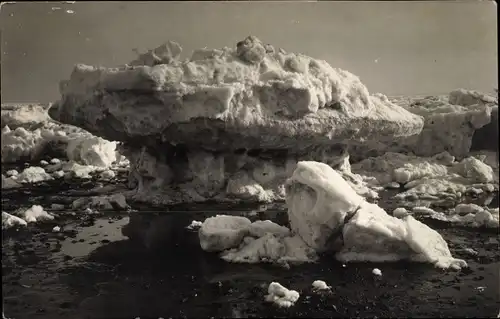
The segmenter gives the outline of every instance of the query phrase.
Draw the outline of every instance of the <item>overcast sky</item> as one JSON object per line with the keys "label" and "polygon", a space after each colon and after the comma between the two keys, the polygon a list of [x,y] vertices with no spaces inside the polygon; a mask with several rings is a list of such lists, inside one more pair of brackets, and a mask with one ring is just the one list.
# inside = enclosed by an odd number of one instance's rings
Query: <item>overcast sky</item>
{"label": "overcast sky", "polygon": [[497,28],[496,5],[493,1],[393,2],[270,2],[94,2],[69,4],[61,3],[20,3],[1,6],[0,17],[2,54],[1,83],[2,102],[49,102],[59,98],[58,81],[68,78],[75,63],[110,66],[127,63],[135,58],[133,47],[143,51],[157,46],[167,40],[175,40],[183,46],[185,58],[196,48],[233,46],[248,35],[255,35],[265,42],[292,52],[302,53],[328,61],[332,66],[345,69],[359,76],[372,93],[379,92],[389,95],[412,95],[445,93],[460,87],[491,92],[497,85]]}

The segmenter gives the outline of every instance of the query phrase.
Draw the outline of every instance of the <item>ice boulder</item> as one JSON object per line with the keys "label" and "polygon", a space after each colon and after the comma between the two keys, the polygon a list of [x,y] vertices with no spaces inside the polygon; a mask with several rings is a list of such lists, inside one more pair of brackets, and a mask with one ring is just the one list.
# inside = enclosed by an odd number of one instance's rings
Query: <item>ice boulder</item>
{"label": "ice boulder", "polygon": [[216,200],[269,201],[285,198],[283,183],[291,173],[290,169],[300,160],[333,161],[347,144],[371,149],[371,143],[380,142],[391,143],[405,137],[418,134],[423,126],[423,118],[392,103],[383,94],[371,95],[358,77],[346,71],[331,67],[327,62],[304,55],[277,50],[251,35],[237,44],[236,48],[208,49],[195,50],[191,58],[183,61],[178,59],[181,49],[176,43],[168,43],[126,66],[110,68],[76,65],[68,81],[62,81],[60,87],[62,98],[50,109],[49,114],[58,121],[79,126],[98,136],[123,143],[120,148],[131,164],[130,185],[136,188],[134,199],[158,203]]}
{"label": "ice boulder", "polygon": [[67,158],[86,165],[101,167],[110,167],[113,162],[116,161],[116,142],[111,142],[95,136],[86,136],[83,138],[76,138],[69,141],[67,148]]}
{"label": "ice boulder", "polygon": [[268,221],[259,221],[252,223],[246,217],[222,215],[209,218],[203,223],[199,231],[200,246],[207,251],[219,252],[222,259],[231,262],[246,263],[269,262],[277,264],[312,262],[318,259],[318,253],[335,250],[337,259],[344,262],[357,261],[380,262],[407,260],[432,263],[437,267],[459,269],[467,266],[465,261],[453,258],[444,239],[437,232],[410,216],[393,217],[388,214],[376,204],[370,203],[355,192],[339,173],[324,163],[309,161],[300,161],[286,184],[286,200],[291,230]]}
{"label": "ice boulder", "polygon": [[238,246],[248,232],[248,227],[251,223],[250,220],[244,217],[234,216],[219,215],[214,217],[209,218],[204,222],[199,230],[200,246],[206,251],[221,251]]}
{"label": "ice boulder", "polygon": [[222,259],[229,262],[238,263],[254,263],[265,262],[284,265],[291,263],[301,263],[314,261],[317,257],[315,251],[304,243],[298,236],[294,236],[287,227],[281,226],[269,220],[251,222],[247,218],[239,216],[222,215],[218,215],[206,219],[202,224],[198,232],[199,233],[200,245],[203,250],[211,252],[219,252]]}
{"label": "ice boulder", "polygon": [[371,261],[376,262],[400,260],[404,259],[432,263],[438,267],[447,268],[459,268],[467,266],[465,261],[453,258],[444,239],[437,232],[410,216],[399,219],[389,215],[378,205],[366,202],[363,198],[356,194],[352,188],[343,181],[331,167],[323,163],[308,161],[298,162],[297,167],[289,181],[287,189],[287,200],[288,212],[292,229],[310,246],[318,250],[328,249],[332,241],[341,241],[341,249],[337,253],[337,258],[342,261]]}

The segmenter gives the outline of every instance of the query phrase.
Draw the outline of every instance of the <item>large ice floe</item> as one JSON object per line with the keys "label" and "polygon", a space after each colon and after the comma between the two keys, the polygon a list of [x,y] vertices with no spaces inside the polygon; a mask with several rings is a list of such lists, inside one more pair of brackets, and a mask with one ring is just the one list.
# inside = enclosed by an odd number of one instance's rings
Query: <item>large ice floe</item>
{"label": "large ice floe", "polygon": [[444,239],[438,233],[409,215],[400,218],[392,217],[376,204],[370,203],[355,192],[339,173],[326,164],[312,161],[300,161],[286,184],[286,199],[290,229],[267,221],[259,221],[252,223],[246,217],[222,215],[209,218],[204,222],[199,230],[200,245],[205,251],[220,252],[223,259],[227,261],[252,263],[267,262],[286,264],[293,262],[307,262],[316,260],[318,253],[335,250],[337,259],[344,262],[361,261],[381,262],[403,260],[433,263],[436,267],[457,269],[468,266],[465,261],[453,258]]}
{"label": "large ice floe", "polygon": [[[1,106],[2,117],[1,144],[2,163],[34,162],[39,161],[40,167],[36,166],[28,167],[19,174],[12,174],[2,175],[2,188],[20,187],[24,183],[36,183],[66,176],[88,178],[92,172],[104,171],[112,167],[128,165],[117,151],[117,143],[105,140],[79,128],[69,125],[58,123],[51,119],[48,114],[49,105],[33,105],[14,104]],[[38,161],[43,158],[52,158],[49,162],[44,160]]]}
{"label": "large ice floe", "polygon": [[498,140],[498,98],[472,90],[459,89],[453,91],[447,96],[429,96],[424,98],[410,99],[392,99],[393,102],[403,107],[407,110],[424,118],[425,124],[420,134],[411,136],[396,143],[386,144],[382,141],[377,144],[373,144],[373,149],[361,155],[358,151],[358,156],[367,157],[366,155],[380,155],[387,151],[408,153],[412,153],[418,156],[431,156],[445,151],[460,159],[466,157],[471,148],[473,142],[484,144],[481,149],[497,150]]}
{"label": "large ice floe", "polygon": [[48,115],[48,108],[40,105],[2,105],[2,130],[1,135],[2,163],[11,163],[24,160],[31,161],[36,160],[47,154],[57,155],[82,164],[103,167],[109,167],[116,159],[116,142],[111,142],[95,136],[79,128],[67,125],[62,125],[51,120]]}
{"label": "large ice floe", "polygon": [[490,161],[491,166],[486,163],[486,156],[470,156],[458,161],[447,152],[440,153],[430,157],[420,157],[398,153],[388,152],[378,157],[371,157],[351,165],[353,172],[374,177],[369,181],[377,185],[386,186],[392,183],[402,187],[404,191],[397,194],[396,198],[405,201],[411,201],[417,203],[427,202],[435,204],[460,201],[466,195],[477,195],[490,192],[498,191],[498,162]]}
{"label": "large ice floe", "polygon": [[[358,77],[344,70],[333,68],[326,62],[300,54],[288,53],[250,36],[232,48],[196,50],[188,60],[180,61],[179,56],[182,50],[176,42],[170,42],[144,54],[128,65],[112,68],[77,65],[68,80],[60,83],[62,98],[49,110],[50,116],[61,122],[78,126],[103,138],[122,142],[121,149],[131,162],[130,186],[135,188],[132,199],[162,204],[212,200],[267,201],[285,199],[284,183],[299,160],[314,160],[324,162],[335,167],[345,162],[347,145],[362,149],[373,149],[372,144],[390,144],[421,132],[424,123],[423,118],[391,102],[381,94],[371,95]],[[374,196],[360,177],[352,175],[347,181],[363,196]]]}

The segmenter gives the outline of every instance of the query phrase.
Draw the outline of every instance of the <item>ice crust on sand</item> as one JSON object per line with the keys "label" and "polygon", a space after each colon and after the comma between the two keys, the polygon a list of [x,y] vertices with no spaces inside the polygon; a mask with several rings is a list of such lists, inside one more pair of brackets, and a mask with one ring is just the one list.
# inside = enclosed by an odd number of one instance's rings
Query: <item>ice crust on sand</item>
{"label": "ice crust on sand", "polygon": [[[135,188],[133,199],[162,204],[211,200],[256,201],[266,202],[285,198],[283,184],[298,160],[314,160],[327,162],[335,166],[336,158],[344,155],[344,146],[350,144],[368,147],[374,141],[393,141],[419,133],[423,125],[422,118],[392,103],[382,94],[371,95],[358,77],[346,71],[331,67],[327,62],[302,55],[278,50],[251,36],[236,44],[236,48],[210,49],[196,50],[190,59],[182,61],[177,58],[181,50],[177,44],[169,43],[148,53],[126,66],[115,68],[108,68],[77,65],[68,81],[61,82],[61,100],[50,109],[51,116],[62,122],[79,126],[100,137],[123,142],[119,149],[131,162],[130,185]],[[359,192],[371,193],[361,187]]]}
{"label": "ice crust on sand", "polygon": [[273,281],[268,288],[268,293],[265,297],[266,302],[271,302],[275,304],[280,307],[288,308],[294,305],[300,297],[300,295],[297,291],[288,289],[283,286],[279,283]]}
{"label": "ice crust on sand", "polygon": [[[359,261],[382,262],[404,260],[433,263],[436,267],[457,269],[468,266],[465,261],[453,258],[446,243],[439,233],[410,216],[406,216],[400,219],[389,215],[376,204],[369,203],[349,186],[340,174],[324,163],[309,161],[300,161],[286,184],[288,215],[291,229],[291,233],[272,231],[258,238],[249,236],[249,229],[252,224],[246,217],[220,215],[206,220],[199,231],[201,248],[208,251],[222,251],[221,256],[225,260],[235,262],[251,262],[268,261],[277,263],[314,261],[317,257],[316,253],[331,250],[337,250],[336,258],[342,262]],[[293,240],[292,251],[285,243]]]}

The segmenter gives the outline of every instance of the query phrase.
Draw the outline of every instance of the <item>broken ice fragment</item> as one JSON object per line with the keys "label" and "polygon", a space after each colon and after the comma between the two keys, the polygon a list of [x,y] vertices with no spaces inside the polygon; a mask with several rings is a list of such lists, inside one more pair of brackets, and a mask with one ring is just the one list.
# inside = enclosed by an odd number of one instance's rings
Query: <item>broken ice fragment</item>
{"label": "broken ice fragment", "polygon": [[54,216],[48,213],[44,210],[42,206],[38,205],[33,205],[33,206],[22,213],[23,219],[27,222],[29,223],[41,221],[52,220],[54,219]]}
{"label": "broken ice fragment", "polygon": [[382,276],[382,273],[380,269],[376,268],[375,267],[372,271],[372,274],[376,276]]}
{"label": "broken ice fragment", "polygon": [[189,225],[185,228],[189,229],[193,229],[201,227],[203,224],[204,223],[199,221],[193,220],[190,225]]}
{"label": "broken ice fragment", "polygon": [[331,288],[331,287],[327,285],[325,281],[319,280],[315,280],[312,284],[313,289],[318,290],[330,290]]}
{"label": "broken ice fragment", "polygon": [[268,295],[266,295],[265,300],[268,302],[272,302],[280,307],[284,307],[288,308],[294,305],[297,300],[298,300],[300,296],[298,292],[294,290],[290,290],[286,288],[279,283],[273,281],[268,288]]}

